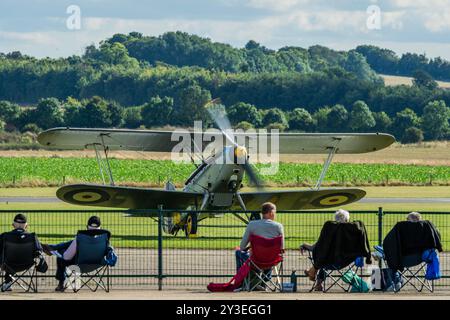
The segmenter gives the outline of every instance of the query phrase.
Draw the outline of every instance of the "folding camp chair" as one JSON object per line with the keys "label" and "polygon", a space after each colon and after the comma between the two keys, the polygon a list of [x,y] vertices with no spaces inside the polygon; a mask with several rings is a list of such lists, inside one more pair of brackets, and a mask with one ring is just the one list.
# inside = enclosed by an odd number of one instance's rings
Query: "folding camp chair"
{"label": "folding camp chair", "polygon": [[[397,278],[398,278],[400,285],[398,286],[393,281],[393,291],[397,293],[408,284],[414,288],[419,292],[422,292],[425,287],[430,293],[434,292],[434,280],[428,280],[425,278],[427,262],[422,259],[424,253],[418,253],[402,257],[402,262],[404,269],[403,271],[398,270]],[[388,265],[384,251],[381,246],[374,246],[375,250],[380,254],[383,260],[385,265]],[[426,252],[430,250],[434,251],[434,249],[427,249]],[[396,276],[392,274],[392,279]],[[406,281],[402,280],[406,278]]]}
{"label": "folding camp chair", "polygon": [[282,290],[282,285],[281,280],[283,256],[282,255],[282,237],[280,236],[271,239],[251,234],[250,237],[250,242],[251,252],[249,260],[250,267],[250,271],[244,282],[244,288],[248,291],[253,291],[256,287],[261,286],[273,292]]}
{"label": "folding camp chair", "polygon": [[[350,292],[353,287],[357,287],[359,292],[363,292],[362,277],[362,268],[364,264],[363,257],[357,257],[353,262],[348,265],[341,267],[337,265],[330,265],[318,269],[314,282],[309,292],[313,292],[320,280],[322,283],[322,292],[327,292],[336,285],[346,292]],[[312,251],[308,251],[311,262],[313,262]],[[358,276],[358,272],[360,273],[361,277]],[[329,284],[328,280],[331,282]]]}
{"label": "folding camp chair", "polygon": [[8,232],[3,235],[3,245],[1,263],[1,278],[3,282],[0,285],[2,291],[6,291],[4,288],[6,282],[4,278],[6,274],[10,275],[11,282],[9,282],[8,288],[11,288],[15,283],[27,292],[37,292],[37,277],[36,270],[39,255],[36,246],[36,237],[34,233],[24,233]]}
{"label": "folding camp chair", "polygon": [[[76,263],[75,266],[70,266],[66,269],[67,281],[64,288],[72,287],[73,291],[77,292],[84,287],[88,288],[93,292],[94,292],[101,288],[107,292],[109,292],[110,286],[110,274],[109,265],[106,263],[105,258],[108,249],[110,233],[106,230],[82,230],[77,233],[76,239],[77,243]],[[106,276],[106,283],[104,279]]]}

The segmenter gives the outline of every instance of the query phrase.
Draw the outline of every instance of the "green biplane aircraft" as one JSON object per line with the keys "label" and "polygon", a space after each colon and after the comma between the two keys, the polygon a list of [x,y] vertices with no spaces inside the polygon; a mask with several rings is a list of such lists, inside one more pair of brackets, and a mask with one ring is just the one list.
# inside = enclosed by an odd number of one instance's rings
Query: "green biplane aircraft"
{"label": "green biplane aircraft", "polygon": [[[228,118],[213,115],[215,121],[221,131],[196,133],[186,131],[189,139],[174,139],[173,131],[82,128],[58,128],[50,129],[39,134],[38,140],[42,145],[64,149],[94,149],[102,178],[104,184],[76,184],[63,186],[55,193],[60,200],[79,205],[134,209],[155,209],[162,205],[164,209],[176,210],[164,215],[164,232],[174,234],[183,229],[188,237],[197,233],[198,222],[206,218],[221,216],[222,214],[207,212],[192,213],[182,211],[195,210],[259,210],[262,203],[268,201],[274,202],[279,210],[322,209],[345,205],[359,200],[367,194],[364,190],[353,188],[320,188],[328,168],[335,154],[354,154],[372,152],[386,148],[396,140],[392,135],[377,133],[349,134],[319,133],[276,133],[279,154],[328,154],[324,166],[315,187],[309,190],[263,190],[261,182],[249,161],[252,157],[251,141],[258,141],[260,133],[231,133]],[[169,181],[164,189],[128,187],[115,185],[108,159],[108,151],[113,150],[128,150],[158,152],[172,152],[180,143],[197,154],[202,154],[210,144],[219,136],[223,147],[202,160],[187,180],[183,189],[178,191]],[[244,173],[257,188],[253,191],[241,191]],[[269,141],[274,137],[275,133],[268,133]]]}

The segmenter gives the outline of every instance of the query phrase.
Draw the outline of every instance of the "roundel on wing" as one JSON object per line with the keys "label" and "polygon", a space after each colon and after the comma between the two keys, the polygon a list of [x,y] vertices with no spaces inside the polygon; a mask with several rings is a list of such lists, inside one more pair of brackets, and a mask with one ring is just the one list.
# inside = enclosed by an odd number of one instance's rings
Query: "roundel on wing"
{"label": "roundel on wing", "polygon": [[64,199],[69,202],[77,204],[94,204],[99,203],[110,200],[110,195],[106,191],[94,189],[78,189],[80,190],[75,190],[67,192],[64,196]]}
{"label": "roundel on wing", "polygon": [[356,199],[356,195],[349,193],[334,193],[336,194],[331,194],[322,196],[312,201],[312,204],[317,207],[331,207],[340,205],[344,205],[348,203],[350,203]]}

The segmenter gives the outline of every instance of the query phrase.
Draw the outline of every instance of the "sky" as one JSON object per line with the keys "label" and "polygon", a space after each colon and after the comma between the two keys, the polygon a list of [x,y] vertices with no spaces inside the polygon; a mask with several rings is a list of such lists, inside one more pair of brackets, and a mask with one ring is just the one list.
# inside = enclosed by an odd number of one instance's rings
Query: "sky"
{"label": "sky", "polygon": [[82,54],[86,46],[94,44],[116,33],[126,33],[137,31],[147,35],[157,36],[165,32],[179,30],[210,38],[214,41],[228,43],[236,47],[241,47],[252,39],[274,50],[287,45],[305,47],[318,44],[338,50],[348,50],[362,44],[371,44],[390,49],[400,54],[406,52],[424,53],[429,57],[441,57],[450,60],[450,0],[157,0],[0,0],[0,52],[18,51],[37,57],[63,57]]}

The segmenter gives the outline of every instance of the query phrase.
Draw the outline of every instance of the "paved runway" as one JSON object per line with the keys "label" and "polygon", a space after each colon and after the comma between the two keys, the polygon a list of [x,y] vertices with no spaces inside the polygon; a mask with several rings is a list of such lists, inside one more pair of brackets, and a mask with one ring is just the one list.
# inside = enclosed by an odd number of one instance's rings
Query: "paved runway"
{"label": "paved runway", "polygon": [[165,290],[161,291],[153,290],[111,290],[110,294],[100,291],[93,293],[86,291],[75,293],[68,291],[64,293],[53,293],[49,292],[37,293],[30,293],[8,292],[0,294],[0,299],[5,300],[90,300],[94,298],[97,300],[115,300],[119,299],[132,300],[178,300],[182,301],[193,300],[294,300],[450,300],[450,295],[447,293],[432,293],[402,292],[398,294],[388,293],[368,293],[364,294],[354,293],[286,293],[250,292],[238,292],[240,293],[226,292],[211,293],[204,290]]}
{"label": "paved runway", "polygon": [[[375,204],[384,203],[446,203],[450,204],[450,198],[408,198],[364,198],[359,201],[361,203],[371,203]],[[55,203],[62,201],[55,197],[0,197],[0,203]]]}

